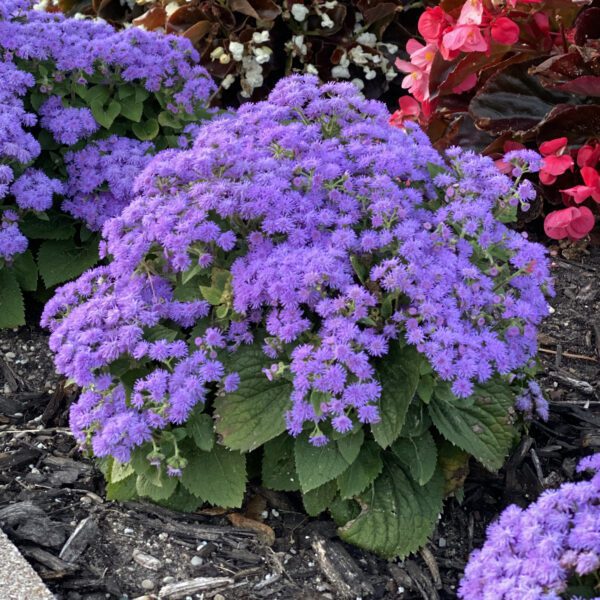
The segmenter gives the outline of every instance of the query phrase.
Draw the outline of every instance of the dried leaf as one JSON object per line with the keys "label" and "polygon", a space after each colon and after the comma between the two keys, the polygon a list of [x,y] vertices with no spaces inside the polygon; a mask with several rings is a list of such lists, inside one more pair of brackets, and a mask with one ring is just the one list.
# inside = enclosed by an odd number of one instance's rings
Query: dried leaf
{"label": "dried leaf", "polygon": [[263,543],[270,546],[274,544],[275,540],[275,532],[271,527],[265,524],[246,517],[238,513],[231,513],[227,515],[227,517],[231,524],[235,527],[246,529],[256,532]]}

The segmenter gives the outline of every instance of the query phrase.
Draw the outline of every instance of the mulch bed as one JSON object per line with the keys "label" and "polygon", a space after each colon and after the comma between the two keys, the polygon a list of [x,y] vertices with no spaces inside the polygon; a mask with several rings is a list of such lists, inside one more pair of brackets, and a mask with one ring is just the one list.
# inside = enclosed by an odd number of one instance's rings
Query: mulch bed
{"label": "mulch bed", "polygon": [[492,475],[472,464],[462,503],[449,498],[434,537],[422,552],[404,561],[387,561],[340,542],[330,521],[306,518],[299,497],[252,488],[242,513],[213,510],[183,515],[150,504],[105,502],[102,477],[92,462],[80,456],[66,425],[67,406],[75,394],[53,372],[45,334],[32,328],[0,333],[0,525],[34,567],[59,600],[122,598],[193,598],[236,599],[391,598],[436,600],[456,598],[456,585],[470,551],[481,544],[487,524],[510,502],[525,504],[550,487],[572,477],[578,458],[600,448],[600,316],[600,252],[556,261],[557,297],[550,302],[555,311],[542,328],[540,339],[543,372],[540,379],[551,401],[551,417],[547,423],[534,422],[502,471]]}

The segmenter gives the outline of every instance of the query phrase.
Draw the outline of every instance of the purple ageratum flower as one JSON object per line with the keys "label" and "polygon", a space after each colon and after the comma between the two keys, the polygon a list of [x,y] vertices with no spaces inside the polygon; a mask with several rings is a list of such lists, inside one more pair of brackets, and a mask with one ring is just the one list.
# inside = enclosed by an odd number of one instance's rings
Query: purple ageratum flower
{"label": "purple ageratum flower", "polygon": [[10,191],[20,209],[31,210],[42,212],[52,208],[53,196],[62,193],[63,187],[59,180],[51,179],[43,172],[37,169],[29,168],[12,184]]}
{"label": "purple ageratum flower", "polygon": [[[510,179],[500,174],[491,159],[453,148],[445,160],[416,126],[403,131],[390,127],[384,105],[362,98],[351,84],[320,84],[313,76],[293,76],[278,83],[266,102],[242,106],[237,113],[203,125],[193,146],[186,150],[167,150],[153,159],[135,181],[135,199],[103,227],[105,255],[113,259],[107,268],[60,290],[44,311],[44,323],[50,326],[58,369],[88,387],[107,371],[115,356],[145,359],[149,352],[143,329],[174,318],[185,331],[213,312],[213,307],[175,300],[175,280],[194,267],[227,268],[231,276],[233,319],[218,337],[208,330],[196,343],[197,352],[170,360],[174,372],[159,403],[166,423],[183,423],[194,404],[205,400],[205,384],[221,383],[230,373],[217,359],[211,344],[224,342],[233,355],[242,342],[262,344],[263,335],[270,341],[265,353],[277,368],[265,370],[265,380],[273,379],[280,366],[293,385],[286,422],[290,435],[312,430],[325,419],[342,431],[349,425],[342,415],[354,423],[378,423],[381,387],[375,366],[402,337],[427,358],[440,378],[451,382],[456,395],[470,396],[474,382],[484,382],[495,373],[511,374],[526,365],[536,351],[536,327],[548,311],[544,290],[551,286],[544,247],[531,243],[493,218],[495,205],[512,192]],[[480,247],[501,249],[508,259],[497,261],[497,270],[478,267],[475,250]],[[135,403],[153,420],[152,395],[144,379]],[[402,307],[387,306],[383,317],[379,297],[406,297]],[[148,281],[144,267],[150,255],[159,275]],[[430,176],[431,163],[448,171],[448,178]],[[223,256],[235,243],[235,260],[225,267]],[[356,260],[371,268],[358,278]],[[319,415],[310,399],[319,399]],[[319,433],[312,443],[327,442]],[[95,432],[103,429],[98,419]]]}
{"label": "purple ageratum flower", "polygon": [[482,548],[473,552],[461,581],[458,596],[463,600],[478,600],[492,598],[499,600],[546,599],[562,597],[570,582],[578,576],[585,576],[599,571],[600,559],[600,453],[581,461],[578,470],[591,470],[595,472],[593,480],[565,484],[557,489],[544,492],[538,500],[525,509],[513,505],[506,509],[497,521],[488,528],[486,540]]}
{"label": "purple ageratum flower", "polygon": [[64,106],[61,98],[57,96],[51,96],[40,108],[39,113],[41,117],[41,126],[51,132],[55,140],[60,143],[66,145],[72,145],[96,132],[101,127],[94,118],[89,108],[80,108]]}

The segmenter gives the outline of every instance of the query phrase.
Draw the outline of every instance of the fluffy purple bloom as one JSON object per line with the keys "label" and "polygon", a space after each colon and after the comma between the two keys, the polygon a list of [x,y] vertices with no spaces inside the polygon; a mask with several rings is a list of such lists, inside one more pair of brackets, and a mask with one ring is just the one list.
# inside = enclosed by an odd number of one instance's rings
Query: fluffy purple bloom
{"label": "fluffy purple bloom", "polygon": [[96,132],[101,127],[94,118],[89,108],[80,108],[64,106],[60,97],[56,96],[51,96],[40,108],[41,126],[50,131],[57,142],[66,145],[72,145]]}
{"label": "fluffy purple bloom", "polygon": [[54,195],[62,194],[63,188],[61,182],[56,179],[51,179],[43,172],[37,169],[29,168],[11,185],[10,192],[14,197],[18,207],[25,210],[32,210],[42,212],[47,210],[52,207]]}
{"label": "fluffy purple bloom", "polygon": [[600,563],[600,453],[581,461],[578,470],[591,470],[595,472],[592,480],[565,484],[558,489],[544,492],[538,500],[525,509],[513,505],[506,509],[497,521],[488,528],[486,543],[482,548],[473,552],[460,585],[459,596],[462,600],[521,600],[526,597],[535,600],[546,600],[559,598],[576,578],[592,574],[597,576]]}

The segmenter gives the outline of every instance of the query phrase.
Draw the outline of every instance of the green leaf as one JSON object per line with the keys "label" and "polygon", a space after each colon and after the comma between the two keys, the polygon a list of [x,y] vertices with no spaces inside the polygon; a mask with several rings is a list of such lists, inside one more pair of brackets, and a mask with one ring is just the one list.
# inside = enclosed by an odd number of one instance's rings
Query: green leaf
{"label": "green leaf", "polygon": [[381,418],[380,422],[371,426],[374,438],[381,447],[385,448],[392,444],[401,432],[408,408],[417,388],[419,381],[419,370],[422,359],[417,350],[411,346],[402,347],[397,343],[392,345],[387,356],[379,362],[377,369],[378,379],[381,383],[382,389],[379,408]]}
{"label": "green leaf", "polygon": [[93,266],[98,262],[98,238],[94,237],[92,241],[79,248],[73,240],[58,241],[50,240],[42,243],[38,252],[38,262],[40,274],[47,288],[74,278]]}
{"label": "green leaf", "polygon": [[27,214],[19,224],[19,228],[25,236],[31,239],[62,240],[72,239],[75,235],[75,228],[73,224],[73,220],[69,217],[52,214],[50,218],[40,219],[41,215]]}
{"label": "green leaf", "polygon": [[263,485],[267,488],[280,491],[296,491],[300,489],[298,476],[295,469],[294,448],[294,439],[286,433],[284,433],[266,443],[263,447],[262,478]]}
{"label": "green leaf", "polygon": [[344,500],[338,497],[336,497],[329,507],[329,511],[334,521],[339,528],[344,525],[349,521],[355,519],[360,513],[360,506],[355,500]]}
{"label": "green leaf", "polygon": [[137,123],[140,122],[143,114],[144,104],[140,102],[138,103],[130,101],[125,101],[121,107],[120,114],[126,118]]}
{"label": "green leaf", "polygon": [[174,341],[177,337],[179,331],[160,324],[150,327],[144,328],[144,340],[151,342],[155,342],[161,340],[166,340],[170,342]]}
{"label": "green leaf", "polygon": [[38,282],[38,269],[33,256],[30,250],[27,250],[26,252],[17,256],[13,262],[12,269],[21,288],[25,291],[36,291]]}
{"label": "green leaf", "polygon": [[404,438],[400,438],[390,447],[398,459],[409,471],[412,477],[421,485],[425,485],[431,478],[435,471],[437,463],[437,448],[434,440],[430,432],[426,431],[420,437]]}
{"label": "green leaf", "polygon": [[227,447],[245,452],[253,450],[282,433],[285,429],[284,414],[291,405],[292,384],[284,379],[268,380],[262,369],[269,366],[270,362],[258,345],[243,345],[228,360],[229,370],[239,373],[240,383],[236,391],[217,397],[215,402],[216,430],[223,438],[223,442]]}
{"label": "green leaf", "polygon": [[108,86],[99,84],[101,85],[95,85],[88,88],[83,88],[80,92],[80,94],[85,101],[89,104],[96,103],[100,104],[102,107],[106,102],[110,95],[110,91]]}
{"label": "green leaf", "polygon": [[126,478],[117,482],[108,482],[106,486],[106,496],[108,500],[115,501],[126,501],[134,499],[138,497],[136,486],[137,475],[131,475]]}
{"label": "green leaf", "polygon": [[429,413],[436,428],[447,440],[467,451],[489,470],[496,470],[501,467],[513,441],[514,431],[513,421],[514,415],[514,400],[510,387],[498,378],[484,385],[476,385],[474,394],[467,403],[458,399],[454,403],[439,397],[437,391],[429,407]]}
{"label": "green leaf", "polygon": [[433,376],[429,375],[421,376],[417,389],[417,393],[420,399],[425,403],[429,403],[433,394],[434,384],[434,380]]}
{"label": "green leaf", "polygon": [[160,130],[159,125],[156,119],[151,118],[144,122],[138,123],[134,123],[132,126],[132,130],[139,139],[143,141],[148,141],[154,139],[158,134]]}
{"label": "green leaf", "polygon": [[163,473],[160,479],[156,480],[148,478],[143,475],[138,475],[136,482],[136,490],[139,496],[144,497],[148,497],[154,500],[166,500],[171,496],[177,487],[178,479],[175,477],[170,477]]}
{"label": "green leaf", "polygon": [[25,324],[25,315],[23,297],[20,286],[14,273],[3,267],[0,271],[0,328],[13,328]]}
{"label": "green leaf", "polygon": [[198,448],[209,453],[213,448],[215,439],[213,421],[209,414],[199,412],[195,409],[191,414],[186,423],[186,429],[188,433],[192,438]]}
{"label": "green leaf", "polygon": [[181,121],[172,113],[168,111],[161,111],[158,116],[158,121],[161,126],[165,127],[169,127],[175,129],[181,129]]}
{"label": "green leaf", "polygon": [[337,487],[335,481],[330,481],[315,489],[303,494],[302,500],[306,511],[309,516],[315,517],[327,509],[332,502],[337,492]]}
{"label": "green leaf", "polygon": [[121,113],[122,105],[116,100],[111,100],[106,107],[103,102],[99,100],[95,100],[90,103],[91,111],[95,119],[100,125],[106,129],[110,129],[114,121],[119,115]]}
{"label": "green leaf", "polygon": [[294,447],[296,470],[299,477],[301,489],[305,493],[318,487],[335,478],[346,470],[350,464],[343,456],[335,442],[331,441],[325,446],[317,447],[309,443],[307,434],[304,434],[296,438]]}
{"label": "green leaf", "polygon": [[361,449],[364,439],[364,430],[361,428],[354,432],[349,433],[343,437],[337,439],[337,443],[339,451],[348,464],[352,464],[356,459]]}
{"label": "green leaf", "polygon": [[174,491],[168,499],[164,500],[159,500],[158,504],[162,505],[172,510],[184,512],[192,512],[199,508],[203,504],[203,500],[188,491],[179,483]]}
{"label": "green leaf", "polygon": [[371,441],[367,441],[362,447],[360,453],[354,462],[337,478],[337,482],[340,493],[341,499],[348,499],[358,495],[366,489],[378,476],[382,472],[383,464],[381,457],[381,451],[378,445]]}
{"label": "green leaf", "polygon": [[111,483],[116,483],[125,479],[135,473],[133,468],[130,463],[122,463],[114,459],[111,469],[109,478]]}
{"label": "green leaf", "polygon": [[180,480],[187,490],[209,503],[223,507],[238,507],[242,505],[246,483],[245,457],[238,452],[230,451],[223,447],[216,445],[210,453],[201,451],[187,458],[189,461]]}
{"label": "green leaf", "polygon": [[215,306],[219,305],[221,303],[223,295],[223,291],[213,287],[203,286],[198,287],[204,299],[212,305]]}
{"label": "green leaf", "polygon": [[359,516],[342,527],[338,531],[343,540],[388,558],[398,557],[403,558],[423,545],[431,534],[442,508],[443,492],[443,478],[438,471],[425,486],[420,486],[405,473],[397,459],[388,453],[384,458],[384,469],[371,488],[367,489],[362,498],[363,509]]}
{"label": "green leaf", "polygon": [[417,398],[415,398],[408,409],[403,427],[401,432],[400,437],[419,437],[431,427],[431,419],[427,410],[427,406]]}

